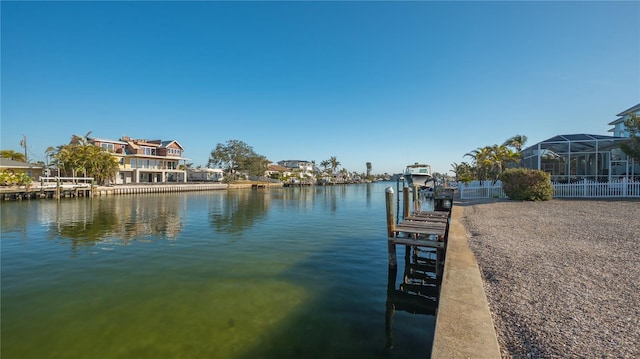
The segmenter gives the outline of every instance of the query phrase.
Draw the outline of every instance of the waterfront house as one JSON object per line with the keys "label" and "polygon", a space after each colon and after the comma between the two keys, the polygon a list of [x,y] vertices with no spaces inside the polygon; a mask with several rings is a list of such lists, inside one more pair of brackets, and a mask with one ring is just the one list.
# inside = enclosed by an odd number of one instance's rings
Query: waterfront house
{"label": "waterfront house", "polygon": [[221,182],[224,178],[224,172],[222,169],[202,168],[187,168],[187,180],[190,182]]}
{"label": "waterfront house", "polygon": [[276,164],[270,164],[265,172],[265,176],[270,178],[279,179],[281,178],[290,176],[292,174],[291,170],[283,166]]}
{"label": "waterfront house", "polygon": [[144,183],[187,182],[187,177],[185,168],[187,159],[182,157],[184,149],[177,140],[164,141],[160,140],[132,139],[126,135],[117,140],[98,138],[89,138],[90,143],[108,150],[117,158],[119,165],[119,171],[115,178],[115,184]]}
{"label": "waterfront house", "polygon": [[543,170],[550,173],[553,181],[566,182],[572,182],[586,180],[602,182],[608,182],[622,179],[633,180],[640,175],[640,163],[629,157],[620,149],[620,144],[629,139],[629,133],[624,124],[625,120],[633,113],[640,114],[640,103],[618,114],[619,118],[608,124],[614,126],[609,132],[614,132],[613,136],[582,134],[558,135],[522,150],[521,155],[521,163],[523,167]]}
{"label": "waterfront house", "polygon": [[16,174],[23,173],[30,177],[36,182],[39,178],[39,177],[43,175],[43,167],[41,166],[30,163],[13,160],[6,158],[0,158],[0,170]]}
{"label": "waterfront house", "polygon": [[308,161],[296,160],[284,160],[282,161],[278,161],[278,165],[285,167],[290,174],[287,176],[293,179],[293,178],[300,179],[304,183],[315,182],[315,178],[313,162]]}
{"label": "waterfront house", "polygon": [[284,160],[277,162],[277,164],[288,169],[294,174],[299,175],[300,179],[309,178],[314,178],[314,167],[313,163],[309,161],[299,160]]}

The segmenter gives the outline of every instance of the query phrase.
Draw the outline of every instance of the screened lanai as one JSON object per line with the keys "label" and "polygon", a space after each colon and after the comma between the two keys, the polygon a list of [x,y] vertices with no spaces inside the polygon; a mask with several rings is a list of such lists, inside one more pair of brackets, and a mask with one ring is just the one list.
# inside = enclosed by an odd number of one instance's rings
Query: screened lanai
{"label": "screened lanai", "polygon": [[633,159],[628,159],[626,155],[619,147],[620,143],[629,139],[624,137],[582,134],[575,134],[571,135],[559,135],[527,148],[521,152],[521,164],[526,168],[543,170],[551,174],[552,181],[563,182],[569,182],[580,181],[585,179],[594,181],[603,182],[625,178],[631,179],[640,175],[640,166],[634,163]]}

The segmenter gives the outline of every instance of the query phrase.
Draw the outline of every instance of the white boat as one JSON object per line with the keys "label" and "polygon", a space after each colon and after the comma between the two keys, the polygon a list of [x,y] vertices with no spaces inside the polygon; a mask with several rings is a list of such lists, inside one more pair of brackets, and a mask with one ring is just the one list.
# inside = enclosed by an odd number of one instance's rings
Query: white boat
{"label": "white boat", "polygon": [[404,176],[408,183],[409,187],[418,187],[421,189],[433,189],[434,183],[431,170],[431,166],[427,164],[422,164],[417,162],[407,166],[405,171]]}

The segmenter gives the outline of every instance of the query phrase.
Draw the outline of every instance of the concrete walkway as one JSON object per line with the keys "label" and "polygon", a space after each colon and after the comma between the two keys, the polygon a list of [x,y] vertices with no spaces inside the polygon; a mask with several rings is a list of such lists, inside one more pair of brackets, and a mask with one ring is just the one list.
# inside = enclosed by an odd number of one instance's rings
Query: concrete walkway
{"label": "concrete walkway", "polygon": [[464,207],[454,205],[451,220],[443,279],[431,357],[435,359],[470,358],[501,358],[500,351],[486,297],[479,269],[475,258],[468,246],[466,230],[460,221],[464,213]]}

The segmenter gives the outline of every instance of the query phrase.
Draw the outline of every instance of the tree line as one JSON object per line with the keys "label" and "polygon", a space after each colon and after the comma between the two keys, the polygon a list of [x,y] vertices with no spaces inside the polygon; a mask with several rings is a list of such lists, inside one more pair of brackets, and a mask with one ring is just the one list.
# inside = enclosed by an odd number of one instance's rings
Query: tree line
{"label": "tree line", "polygon": [[[73,134],[69,143],[55,147],[48,147],[45,151],[46,163],[38,163],[48,169],[50,164],[58,170],[60,176],[76,176],[93,177],[97,183],[101,184],[113,179],[119,170],[119,164],[117,158],[111,155],[111,151],[91,144],[90,138],[91,130],[83,136]],[[264,156],[255,152],[252,147],[240,140],[230,140],[225,143],[218,143],[215,148],[211,151],[207,167],[222,168],[226,173],[228,180],[234,180],[245,174],[252,176],[264,176],[271,162]],[[328,159],[323,161],[319,164],[326,171],[330,170],[333,175],[341,164],[334,155]],[[7,158],[22,162],[26,161],[24,154],[11,150],[0,150],[0,157]],[[339,173],[347,174],[346,169],[342,168]],[[367,170],[371,171],[371,164],[367,162]],[[316,161],[312,161],[314,168]],[[192,163],[186,166],[191,167]]]}
{"label": "tree line", "polygon": [[[207,166],[208,167],[220,168],[224,170],[228,180],[236,180],[243,174],[258,177],[264,176],[271,162],[264,156],[256,153],[251,146],[244,142],[239,140],[229,140],[225,143],[218,143],[213,151],[211,151]],[[341,165],[336,156],[331,156],[329,159],[321,161],[319,164],[325,172],[332,176],[338,174],[347,176],[348,172],[345,168],[338,170]],[[367,171],[370,172],[371,168],[371,163],[367,162]],[[315,169],[316,167],[316,161],[310,161]]]}

